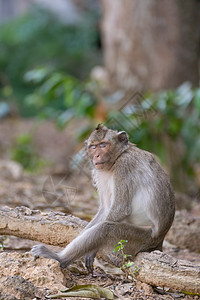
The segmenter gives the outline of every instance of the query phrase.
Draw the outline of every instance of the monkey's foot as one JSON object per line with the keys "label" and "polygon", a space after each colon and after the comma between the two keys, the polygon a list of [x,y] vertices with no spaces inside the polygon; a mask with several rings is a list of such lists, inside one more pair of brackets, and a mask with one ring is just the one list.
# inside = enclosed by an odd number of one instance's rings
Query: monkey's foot
{"label": "monkey's foot", "polygon": [[85,265],[88,271],[88,272],[93,274],[94,268],[94,264],[93,266],[95,255],[96,257],[96,252],[92,253],[90,253],[86,255],[85,260]]}
{"label": "monkey's foot", "polygon": [[46,247],[42,245],[36,245],[32,247],[31,252],[31,253],[34,257],[38,257],[43,256],[43,254],[45,250]]}
{"label": "monkey's foot", "polygon": [[64,261],[60,260],[60,266],[63,270],[65,268],[70,264],[66,261]]}

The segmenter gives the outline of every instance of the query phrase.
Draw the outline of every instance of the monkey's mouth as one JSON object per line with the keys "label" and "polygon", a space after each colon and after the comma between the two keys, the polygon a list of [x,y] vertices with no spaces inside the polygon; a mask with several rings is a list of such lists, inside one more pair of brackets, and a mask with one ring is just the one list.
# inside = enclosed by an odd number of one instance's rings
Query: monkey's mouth
{"label": "monkey's mouth", "polygon": [[101,162],[97,162],[96,161],[95,166],[98,165],[102,165],[106,163],[105,161]]}

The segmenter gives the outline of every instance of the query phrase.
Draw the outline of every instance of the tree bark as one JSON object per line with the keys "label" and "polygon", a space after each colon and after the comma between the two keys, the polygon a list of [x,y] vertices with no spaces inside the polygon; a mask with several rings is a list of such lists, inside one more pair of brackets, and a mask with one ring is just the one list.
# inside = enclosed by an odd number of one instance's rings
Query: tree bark
{"label": "tree bark", "polygon": [[[85,226],[87,222],[73,216],[57,212],[43,213],[37,210],[32,210],[25,207],[18,207],[14,209],[7,207],[0,207],[0,235],[13,235],[21,238],[25,238],[57,246],[63,247],[76,237]],[[192,293],[200,293],[200,266],[196,266],[187,261],[178,260],[168,255],[158,251],[155,251],[151,253],[139,253],[136,258],[135,263],[139,268],[139,272],[135,275],[138,280],[157,286],[166,286],[182,292],[184,291]]]}
{"label": "tree bark", "polygon": [[104,50],[105,66],[111,80],[117,88],[130,89],[150,89],[156,91],[161,89],[174,88],[185,81],[189,81],[196,85],[198,84],[198,46],[198,13],[199,5],[196,0],[185,1],[175,0],[165,0],[161,1],[151,0],[102,0],[103,11],[102,28],[102,37]]}
{"label": "tree bark", "polygon": [[0,235],[13,235],[18,237],[27,239],[34,240],[44,243],[57,246],[64,247],[74,239],[80,232],[85,226],[87,222],[80,219],[71,215],[67,215],[67,216],[63,213],[57,212],[43,213],[38,210],[32,210],[26,207],[18,207],[14,209],[7,207],[0,207]]}
{"label": "tree bark", "polygon": [[196,266],[190,262],[185,260],[178,260],[165,253],[159,251],[155,251],[150,253],[139,253],[136,258],[135,264],[139,267],[139,272],[135,274],[136,279],[154,286],[165,287],[169,287],[178,291],[181,292],[200,294],[200,266],[196,265]]}

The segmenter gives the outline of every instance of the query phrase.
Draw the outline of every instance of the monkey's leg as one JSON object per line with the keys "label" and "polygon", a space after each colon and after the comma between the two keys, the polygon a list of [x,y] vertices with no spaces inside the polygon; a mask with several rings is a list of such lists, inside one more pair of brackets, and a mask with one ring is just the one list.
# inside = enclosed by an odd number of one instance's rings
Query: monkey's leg
{"label": "monkey's leg", "polygon": [[152,247],[156,246],[154,239],[151,237],[152,229],[143,229],[135,227],[132,225],[124,223],[108,222],[102,222],[84,231],[68,245],[67,245],[65,249],[58,253],[55,253],[44,246],[38,245],[33,247],[32,252],[33,256],[41,256],[50,258],[55,259],[59,261],[62,267],[66,267],[72,263],[75,260],[87,254],[87,253],[94,252],[106,245],[112,245],[114,248],[114,244],[121,240],[121,239],[125,239],[129,241],[127,249],[131,250],[130,254],[135,255],[140,251],[144,251]]}

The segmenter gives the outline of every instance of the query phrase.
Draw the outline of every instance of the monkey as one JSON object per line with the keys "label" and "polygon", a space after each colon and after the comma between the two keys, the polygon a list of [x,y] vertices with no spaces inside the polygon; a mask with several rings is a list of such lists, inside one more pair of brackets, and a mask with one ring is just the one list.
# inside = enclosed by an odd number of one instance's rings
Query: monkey
{"label": "monkey", "polygon": [[134,144],[129,141],[127,133],[123,131],[118,132],[108,128],[100,123],[85,142],[87,154],[92,166],[92,175],[98,192],[100,203],[98,212],[81,233],[59,253],[55,253],[42,245],[37,245],[32,248],[31,252],[36,257],[41,256],[54,259],[60,262],[61,267],[65,268],[77,259],[85,255],[85,265],[89,272],[93,273],[93,264],[95,256],[99,250],[108,246],[114,247],[116,243],[123,239],[128,241],[127,245],[126,252],[134,257],[140,252],[150,252],[154,250],[162,250],[163,241],[173,222],[175,211],[174,193],[168,176],[153,154],[139,148]]}

